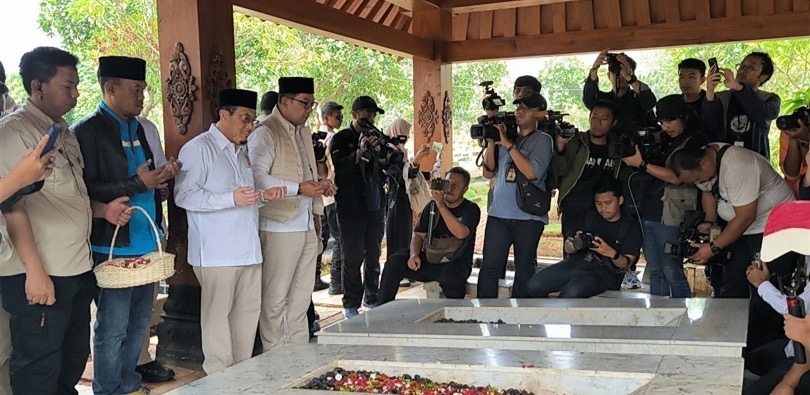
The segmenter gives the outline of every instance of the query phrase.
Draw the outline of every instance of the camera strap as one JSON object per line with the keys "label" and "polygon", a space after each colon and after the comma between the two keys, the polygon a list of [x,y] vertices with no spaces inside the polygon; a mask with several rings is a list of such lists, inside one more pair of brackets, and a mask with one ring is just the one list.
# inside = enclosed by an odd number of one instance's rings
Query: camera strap
{"label": "camera strap", "polygon": [[719,149],[717,153],[716,164],[716,169],[717,173],[716,180],[713,186],[711,191],[716,200],[720,199],[728,201],[722,197],[719,192],[720,179],[721,169],[721,161],[725,153],[732,145],[725,145]]}

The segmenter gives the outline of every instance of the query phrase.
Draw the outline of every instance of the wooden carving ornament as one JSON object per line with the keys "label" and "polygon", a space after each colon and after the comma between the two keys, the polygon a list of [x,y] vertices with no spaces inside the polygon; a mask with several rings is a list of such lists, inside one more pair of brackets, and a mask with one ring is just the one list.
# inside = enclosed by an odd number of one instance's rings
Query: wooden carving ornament
{"label": "wooden carving ornament", "polygon": [[442,112],[442,116],[443,128],[445,143],[449,143],[449,137],[452,126],[452,112],[450,98],[447,91],[445,91],[444,96]]}
{"label": "wooden carving ornament", "polygon": [[232,86],[232,82],[225,67],[224,54],[222,50],[215,53],[211,60],[211,70],[208,83],[207,84],[207,89],[210,99],[211,97],[210,104],[213,118],[216,119],[218,110],[218,98],[220,91],[221,91]]}
{"label": "wooden carving ornament", "polygon": [[191,64],[184,50],[182,43],[177,42],[169,64],[169,78],[166,79],[166,95],[171,111],[173,119],[180,135],[186,135],[193,108],[194,93],[197,89],[195,83],[195,79],[191,71]]}
{"label": "wooden carving ornament", "polygon": [[421,102],[418,117],[418,121],[427,140],[430,141],[435,131],[435,128],[439,118],[439,114],[436,108],[434,99],[429,90],[426,90]]}

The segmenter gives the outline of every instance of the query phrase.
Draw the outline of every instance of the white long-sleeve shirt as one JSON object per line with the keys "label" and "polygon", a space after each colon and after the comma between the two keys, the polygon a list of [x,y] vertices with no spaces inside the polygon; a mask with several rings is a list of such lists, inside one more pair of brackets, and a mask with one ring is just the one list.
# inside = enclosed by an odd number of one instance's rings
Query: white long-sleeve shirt
{"label": "white long-sleeve shirt", "polygon": [[[287,196],[298,196],[298,182],[282,179],[269,174],[271,168],[276,157],[274,141],[269,129],[263,123],[253,131],[248,139],[248,144],[250,159],[253,164],[253,171],[256,187],[262,189],[281,186],[287,186]],[[270,232],[300,232],[314,229],[313,212],[313,198],[302,195],[298,213],[291,219],[284,223],[262,218],[260,222],[260,230]],[[311,139],[311,135],[302,136],[302,127],[293,125],[282,116],[276,107],[270,117],[277,117],[281,124],[285,127],[285,131],[293,136],[302,159],[304,175],[304,180],[317,180],[310,170],[309,162],[304,150],[303,138]]]}
{"label": "white long-sleeve shirt", "polygon": [[242,266],[262,263],[261,246],[258,231],[259,217],[257,205],[247,206],[236,206],[232,194],[238,187],[254,187],[252,168],[246,146],[237,146],[229,141],[213,123],[209,130],[200,134],[184,145],[179,154],[179,159],[183,164],[175,183],[175,203],[186,210],[188,221],[188,261],[193,266],[209,267],[216,266]]}

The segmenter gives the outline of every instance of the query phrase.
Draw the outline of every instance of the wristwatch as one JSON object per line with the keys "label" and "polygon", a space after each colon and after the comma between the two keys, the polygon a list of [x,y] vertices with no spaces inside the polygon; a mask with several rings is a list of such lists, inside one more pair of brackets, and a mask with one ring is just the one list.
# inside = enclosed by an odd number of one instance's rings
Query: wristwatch
{"label": "wristwatch", "polygon": [[648,163],[646,160],[642,160],[639,165],[638,168],[643,171],[646,172],[647,170]]}
{"label": "wristwatch", "polygon": [[631,79],[627,80],[628,84],[632,84],[638,81],[637,77],[633,74],[630,78]]}
{"label": "wristwatch", "polygon": [[515,145],[514,144],[510,145],[510,146],[506,148],[507,152],[511,152],[511,150],[515,148]]}
{"label": "wristwatch", "polygon": [[714,242],[710,242],[709,246],[713,255],[719,255],[721,252],[722,251],[720,247],[717,246]]}
{"label": "wristwatch", "polygon": [[620,256],[620,254],[617,250],[614,255],[609,259],[615,260],[619,258]]}

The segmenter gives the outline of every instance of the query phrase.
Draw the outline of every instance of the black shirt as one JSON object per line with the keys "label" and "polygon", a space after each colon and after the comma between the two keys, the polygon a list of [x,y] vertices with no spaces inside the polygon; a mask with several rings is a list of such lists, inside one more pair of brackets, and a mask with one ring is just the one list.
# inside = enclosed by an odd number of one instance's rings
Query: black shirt
{"label": "black shirt", "polygon": [[[464,199],[460,205],[454,208],[450,208],[450,212],[458,219],[469,229],[470,233],[467,238],[467,242],[462,248],[465,250],[459,255],[463,262],[472,262],[472,258],[476,235],[476,231],[481,216],[480,207],[471,201]],[[447,226],[437,207],[435,216],[439,219],[433,231],[433,238],[443,238],[454,237],[447,227]],[[422,212],[419,222],[413,231],[423,233],[427,233],[430,210],[432,204],[428,204]]]}
{"label": "black shirt", "polygon": [[357,161],[357,152],[361,135],[358,131],[355,131],[351,123],[348,128],[339,131],[332,139],[329,148],[335,172],[335,183],[338,189],[336,196],[336,208],[338,212],[359,214],[367,212],[373,212],[383,208],[383,200],[384,192],[383,187],[384,173],[378,159],[369,161],[361,160]]}
{"label": "black shirt", "polygon": [[582,212],[593,209],[593,192],[596,182],[603,177],[613,177],[615,167],[619,165],[617,159],[608,159],[608,145],[598,145],[588,140],[589,152],[589,157],[585,165],[579,178],[565,198],[562,203],[564,210],[570,212]]}
{"label": "black shirt", "polygon": [[[584,217],[581,222],[576,228],[584,232],[589,232],[601,238],[609,245],[615,249],[622,255],[628,255],[638,257],[642,243],[642,235],[640,225],[627,216],[622,216],[617,222],[609,222],[596,212],[594,212]],[[603,264],[609,267],[612,265],[611,259],[589,250],[583,250],[571,255],[584,259],[601,260]]]}
{"label": "black shirt", "polygon": [[685,106],[699,116],[700,116],[702,107],[705,100],[706,90],[701,90],[699,97],[697,100],[690,102],[686,102],[684,99]]}
{"label": "black shirt", "polygon": [[725,142],[731,144],[741,146],[753,151],[753,133],[751,133],[754,127],[754,121],[749,118],[742,104],[735,95],[731,95],[727,111],[726,124],[725,126],[727,131]]}

